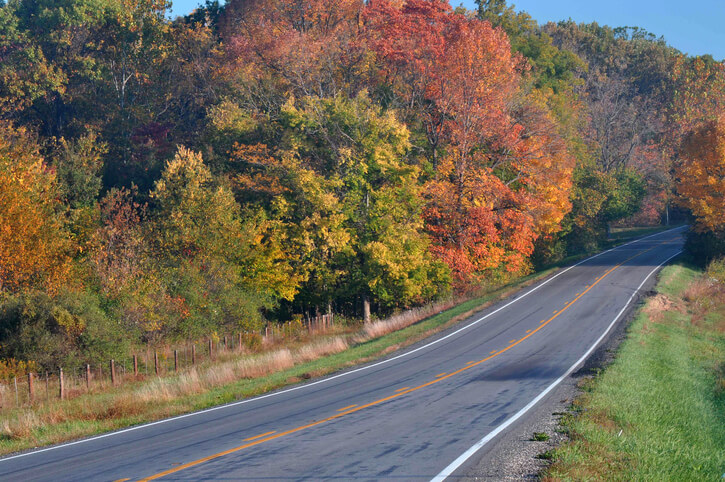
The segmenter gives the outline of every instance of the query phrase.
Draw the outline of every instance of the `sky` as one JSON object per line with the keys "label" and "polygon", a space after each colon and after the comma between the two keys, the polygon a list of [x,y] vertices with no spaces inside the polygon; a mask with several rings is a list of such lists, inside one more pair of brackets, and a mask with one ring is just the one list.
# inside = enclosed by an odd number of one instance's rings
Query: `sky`
{"label": "sky", "polygon": [[[664,36],[668,43],[682,52],[692,55],[711,54],[717,60],[725,60],[725,0],[593,0],[513,0],[508,3],[513,4],[517,10],[527,12],[540,23],[570,19],[579,22],[589,23],[595,21],[600,24],[614,27],[621,26],[636,26],[644,28],[657,36]],[[173,0],[173,15],[186,15],[204,0]],[[474,0],[452,0],[451,5],[456,6],[462,3],[466,7],[472,9],[476,8]]]}

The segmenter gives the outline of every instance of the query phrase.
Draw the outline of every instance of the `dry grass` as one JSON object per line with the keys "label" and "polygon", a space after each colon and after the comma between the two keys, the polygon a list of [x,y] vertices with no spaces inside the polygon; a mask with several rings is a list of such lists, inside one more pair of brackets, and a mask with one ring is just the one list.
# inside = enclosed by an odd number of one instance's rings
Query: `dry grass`
{"label": "dry grass", "polygon": [[259,378],[291,368],[296,365],[346,350],[349,346],[343,337],[336,337],[314,340],[293,350],[282,348],[256,355],[228,356],[223,361],[191,368],[175,376],[153,378],[143,382],[117,388],[101,400],[88,395],[79,403],[58,401],[42,407],[29,407],[13,411],[4,418],[0,427],[0,437],[7,439],[28,438],[36,429],[49,425],[55,425],[71,420],[112,420],[135,417],[146,413],[151,406],[169,402],[192,395],[200,394],[215,388],[243,379]]}
{"label": "dry grass", "polygon": [[376,321],[366,324],[356,340],[358,342],[364,341],[370,339],[377,338],[412,325],[424,319],[449,309],[461,301],[455,302],[450,300],[447,301],[405,311],[383,320]]}
{"label": "dry grass", "polygon": [[[710,314],[717,313],[725,313],[725,283],[713,278],[705,276],[691,284],[684,292],[682,298],[688,303],[688,309],[691,314],[691,324],[702,327],[703,323],[712,324],[714,329],[721,333],[725,333],[725,316],[714,317]],[[709,318],[710,323],[706,323]]]}

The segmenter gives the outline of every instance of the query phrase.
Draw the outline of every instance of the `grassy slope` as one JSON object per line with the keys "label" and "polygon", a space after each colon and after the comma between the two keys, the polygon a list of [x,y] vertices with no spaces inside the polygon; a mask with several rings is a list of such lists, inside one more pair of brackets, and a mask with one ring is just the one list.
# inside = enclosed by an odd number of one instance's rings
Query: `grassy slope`
{"label": "grassy slope", "polygon": [[574,415],[566,418],[563,425],[572,439],[554,453],[554,463],[544,474],[544,480],[721,480],[725,471],[725,352],[725,287],[712,291],[694,269],[678,264],[666,268],[662,273],[657,296],[650,300],[631,326],[628,338],[622,345],[615,361],[603,374],[589,383],[583,396],[575,403]]}

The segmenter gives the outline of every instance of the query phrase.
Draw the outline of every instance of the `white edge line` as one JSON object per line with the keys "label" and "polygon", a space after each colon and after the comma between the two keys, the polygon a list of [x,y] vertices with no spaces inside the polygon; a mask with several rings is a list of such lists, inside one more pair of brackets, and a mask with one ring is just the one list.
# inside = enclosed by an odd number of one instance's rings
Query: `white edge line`
{"label": "white edge line", "polygon": [[161,420],[131,427],[79,440],[30,451],[0,459],[0,463],[19,458],[110,437],[153,426],[241,405],[306,388],[388,363],[407,356],[439,343],[477,324],[527,296],[577,266],[612,251],[655,236],[685,228],[681,226],[669,230],[663,231],[634,240],[602,252],[587,258],[561,271],[547,280],[539,284],[527,292],[495,310],[447,335],[437,339],[425,345],[388,359],[369,365],[325,378],[317,381],[248,399],[243,400]]}
{"label": "white edge line", "polygon": [[456,470],[478,451],[505,429],[525,414],[552,390],[571,374],[590,355],[609,332],[616,323],[647,280],[658,270],[668,262],[682,253],[682,251],[678,251],[675,255],[671,256],[651,271],[633,293],[625,305],[612,321],[604,332],[594,343],[562,376],[557,379],[525,406],[515,414],[493,430],[476,443],[445,468],[431,480],[437,482],[442,481],[453,474]]}

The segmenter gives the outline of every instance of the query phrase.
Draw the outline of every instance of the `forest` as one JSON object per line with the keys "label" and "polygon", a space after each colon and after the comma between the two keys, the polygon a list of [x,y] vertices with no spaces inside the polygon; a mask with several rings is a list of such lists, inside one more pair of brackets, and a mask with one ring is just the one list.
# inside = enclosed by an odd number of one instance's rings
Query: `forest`
{"label": "forest", "polygon": [[169,20],[166,0],[0,0],[0,375],[31,366],[50,370],[119,357],[134,346],[162,344],[236,330],[257,331],[266,325],[326,313],[365,321],[475,289],[485,283],[504,282],[602,246],[613,226],[689,223],[687,247],[692,259],[703,264],[725,253],[725,67],[710,56],[689,57],[642,28],[566,22],[541,24],[500,0],[479,0],[477,11],[452,7],[447,0],[231,0],[223,4],[210,0],[187,16]]}

